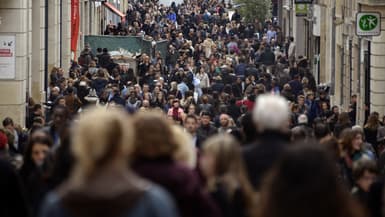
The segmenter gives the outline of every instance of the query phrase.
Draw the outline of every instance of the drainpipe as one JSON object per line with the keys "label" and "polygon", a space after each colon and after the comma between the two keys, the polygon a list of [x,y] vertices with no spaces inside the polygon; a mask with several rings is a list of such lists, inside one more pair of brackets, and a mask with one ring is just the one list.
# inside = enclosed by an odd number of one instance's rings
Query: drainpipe
{"label": "drainpipe", "polygon": [[334,95],[335,93],[335,75],[336,75],[335,71],[335,67],[336,61],[335,61],[336,43],[336,26],[335,22],[336,18],[336,0],[333,0],[332,3],[332,16],[333,20],[332,25],[332,45],[331,64],[331,95]]}
{"label": "drainpipe", "polygon": [[[361,52],[362,46],[362,38],[360,35],[358,38],[358,51],[357,70],[357,78],[358,78],[356,90],[358,96],[358,101],[357,105],[359,105],[359,108],[357,108],[358,112],[355,114],[357,115],[356,119],[358,123],[363,124],[365,115],[365,105],[364,94],[361,93],[361,64],[362,59],[361,55],[362,51]],[[361,5],[362,4],[358,3],[358,12],[361,12]]]}
{"label": "drainpipe", "polygon": [[89,1],[89,28],[88,35],[92,35],[92,20],[91,22],[92,18],[92,2],[94,1]]}
{"label": "drainpipe", "polygon": [[62,17],[63,11],[63,0],[60,0],[60,8],[59,13],[60,13],[59,17],[60,21],[60,25],[59,29],[60,27],[59,42],[60,53],[59,57],[60,55],[60,59],[59,61],[60,67],[62,67],[62,63],[63,55],[62,57],[63,50],[62,39],[63,35],[62,37],[63,31],[63,15]]}
{"label": "drainpipe", "polygon": [[44,67],[45,74],[44,77],[44,81],[45,99],[46,103],[48,99],[48,73],[49,75],[48,68],[48,56],[49,52],[48,45],[48,12],[49,12],[48,8],[48,4],[49,0],[45,0],[45,38],[44,46],[45,46]]}

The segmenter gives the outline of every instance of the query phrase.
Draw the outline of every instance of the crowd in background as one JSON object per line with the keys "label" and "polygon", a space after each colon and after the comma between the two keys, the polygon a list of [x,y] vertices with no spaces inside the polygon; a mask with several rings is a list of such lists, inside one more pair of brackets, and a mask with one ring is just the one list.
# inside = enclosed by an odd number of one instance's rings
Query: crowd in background
{"label": "crowd in background", "polygon": [[[351,105],[347,112],[330,103],[328,86],[317,84],[306,57],[296,52],[296,42],[293,37],[285,37],[275,19],[245,21],[231,4],[214,0],[186,0],[183,4],[166,6],[153,2],[132,1],[126,13],[126,22],[107,26],[104,34],[119,35],[143,35],[157,41],[163,39],[168,41],[168,51],[165,58],[157,51],[137,57],[137,69],[127,68],[115,63],[107,48],[91,48],[87,44],[67,73],[62,68],[54,67],[51,72],[47,103],[39,105],[30,99],[26,128],[21,128],[10,118],[4,116],[0,133],[0,177],[10,177],[0,180],[0,196],[8,201],[0,206],[0,216],[162,216],[259,217],[308,216],[367,216],[382,217],[385,158],[384,150],[385,138],[384,120],[377,111],[366,115],[365,126],[356,125],[357,95],[351,96]],[[229,11],[235,11],[230,18]]]}

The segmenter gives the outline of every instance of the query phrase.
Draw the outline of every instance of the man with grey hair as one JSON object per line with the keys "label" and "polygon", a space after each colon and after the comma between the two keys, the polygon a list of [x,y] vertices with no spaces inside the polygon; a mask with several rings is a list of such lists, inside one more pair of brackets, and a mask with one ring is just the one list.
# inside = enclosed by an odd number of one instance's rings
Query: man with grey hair
{"label": "man with grey hair", "polygon": [[246,146],[243,150],[243,155],[250,182],[252,183],[256,190],[259,190],[261,182],[267,173],[283,151],[290,142],[289,129],[289,116],[290,114],[289,107],[286,100],[281,96],[265,94],[258,96],[253,112],[253,120],[257,130],[257,140],[252,145]]}

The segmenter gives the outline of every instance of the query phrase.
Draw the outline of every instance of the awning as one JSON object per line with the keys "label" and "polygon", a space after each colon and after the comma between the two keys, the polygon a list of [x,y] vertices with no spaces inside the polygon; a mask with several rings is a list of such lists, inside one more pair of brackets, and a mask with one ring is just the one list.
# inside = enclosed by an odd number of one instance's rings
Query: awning
{"label": "awning", "polygon": [[111,3],[107,2],[103,2],[104,5],[111,11],[121,17],[122,20],[126,19],[125,18],[125,14],[124,14],[118,9],[113,5]]}

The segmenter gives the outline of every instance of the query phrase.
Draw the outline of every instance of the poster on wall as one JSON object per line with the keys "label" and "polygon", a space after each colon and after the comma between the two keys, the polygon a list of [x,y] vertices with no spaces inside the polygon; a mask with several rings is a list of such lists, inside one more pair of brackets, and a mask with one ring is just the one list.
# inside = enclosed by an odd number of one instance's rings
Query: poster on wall
{"label": "poster on wall", "polygon": [[15,56],[15,48],[16,36],[14,35],[0,35],[0,79],[14,79],[15,77],[16,66],[15,61],[16,61]]}

